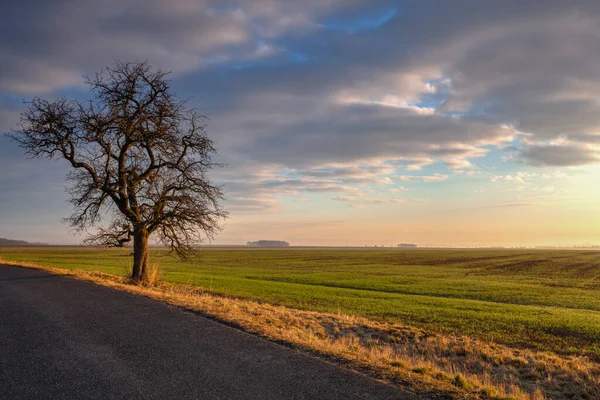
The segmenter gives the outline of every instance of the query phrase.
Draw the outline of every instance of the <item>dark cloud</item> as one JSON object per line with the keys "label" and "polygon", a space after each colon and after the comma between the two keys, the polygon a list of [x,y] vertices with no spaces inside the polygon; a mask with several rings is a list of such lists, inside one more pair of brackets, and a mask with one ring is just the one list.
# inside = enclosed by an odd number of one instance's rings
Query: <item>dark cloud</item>
{"label": "dark cloud", "polygon": [[[254,158],[291,166],[303,167],[326,162],[337,163],[348,163],[373,159],[383,159],[392,160],[430,156],[434,158],[450,158],[473,155],[472,149],[455,149],[457,143],[478,146],[499,144],[511,140],[514,133],[511,129],[471,118],[449,118],[445,116],[420,114],[408,109],[367,105],[343,105],[335,108],[325,115],[314,119],[302,119],[271,128],[268,124],[252,143],[244,143],[244,149]],[[239,148],[240,153],[244,150]]]}
{"label": "dark cloud", "polygon": [[563,144],[559,145],[540,145],[530,146],[521,151],[520,155],[527,162],[537,166],[556,166],[560,167],[567,166],[577,166],[596,163],[600,162],[600,156],[597,151],[592,149],[585,145],[569,144]]}
{"label": "dark cloud", "polygon": [[336,2],[307,1],[300,7],[291,2],[252,1],[176,0],[167,2],[156,0],[109,0],[100,2],[88,0],[65,1],[35,1],[5,4],[0,19],[0,24],[3,40],[0,44],[0,52],[4,61],[0,67],[0,90],[31,94],[37,94],[80,84],[80,74],[96,71],[117,59],[131,60],[148,59],[153,65],[178,72],[201,68],[214,63],[251,59],[264,56],[265,47],[257,46],[257,31],[263,31],[265,37],[314,26],[313,16],[328,11],[328,7],[336,6]]}

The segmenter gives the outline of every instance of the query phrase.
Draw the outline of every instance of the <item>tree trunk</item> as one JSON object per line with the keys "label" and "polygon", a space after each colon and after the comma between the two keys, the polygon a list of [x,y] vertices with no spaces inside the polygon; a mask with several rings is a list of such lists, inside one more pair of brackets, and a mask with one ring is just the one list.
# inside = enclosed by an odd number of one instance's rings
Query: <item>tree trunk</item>
{"label": "tree trunk", "polygon": [[148,267],[147,269],[149,255],[148,250],[148,240],[149,236],[148,232],[144,227],[134,231],[134,260],[132,274],[131,278],[134,282],[139,283],[147,281],[148,277]]}

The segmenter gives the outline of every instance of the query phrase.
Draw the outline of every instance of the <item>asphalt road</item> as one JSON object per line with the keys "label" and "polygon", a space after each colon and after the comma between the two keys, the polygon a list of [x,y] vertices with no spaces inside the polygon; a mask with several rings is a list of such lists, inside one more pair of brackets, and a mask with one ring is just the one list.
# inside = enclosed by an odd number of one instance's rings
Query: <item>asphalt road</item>
{"label": "asphalt road", "polygon": [[411,394],[316,358],[262,339],[174,307],[142,297],[66,277],[29,269],[0,265],[0,399],[322,399],[413,399]]}

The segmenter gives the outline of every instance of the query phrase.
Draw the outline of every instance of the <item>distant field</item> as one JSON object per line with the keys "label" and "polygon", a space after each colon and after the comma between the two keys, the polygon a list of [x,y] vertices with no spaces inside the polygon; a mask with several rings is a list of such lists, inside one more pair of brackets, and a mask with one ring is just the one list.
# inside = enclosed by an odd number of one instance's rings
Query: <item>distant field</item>
{"label": "distant field", "polygon": [[[282,249],[213,248],[203,251],[201,258],[190,262],[182,262],[161,250],[153,249],[151,262],[159,264],[166,280],[202,286],[206,291],[252,299],[303,309],[345,313],[396,322],[438,331],[475,337],[510,345],[549,350],[564,354],[584,354],[600,361],[600,252],[588,251],[436,250]],[[128,250],[100,250],[80,248],[0,248],[0,258],[62,268],[97,270],[122,275],[130,262]]]}

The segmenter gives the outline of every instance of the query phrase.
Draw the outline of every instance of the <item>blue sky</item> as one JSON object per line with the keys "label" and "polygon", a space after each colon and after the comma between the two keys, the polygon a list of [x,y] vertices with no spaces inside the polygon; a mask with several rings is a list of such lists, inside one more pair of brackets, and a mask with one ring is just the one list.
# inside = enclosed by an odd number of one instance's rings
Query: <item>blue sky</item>
{"label": "blue sky", "polygon": [[[170,71],[173,90],[210,118],[208,130],[226,167],[214,171],[212,179],[224,185],[230,216],[215,243],[239,244],[258,239],[283,239],[299,245],[391,245],[401,242],[456,246],[507,245],[571,245],[600,242],[600,213],[596,211],[600,193],[596,186],[600,156],[600,6],[595,1],[456,1],[234,1],[182,0],[164,1],[119,0],[66,2],[35,0],[35,4],[13,3],[0,15],[2,64],[0,68],[0,131],[15,129],[24,101],[36,96],[51,99],[61,96],[82,99],[89,95],[81,75],[94,73],[119,61],[147,60],[154,67]],[[60,220],[71,212],[65,187],[66,164],[25,158],[15,144],[0,136],[0,236],[54,243],[78,243],[83,236],[74,236]]]}

